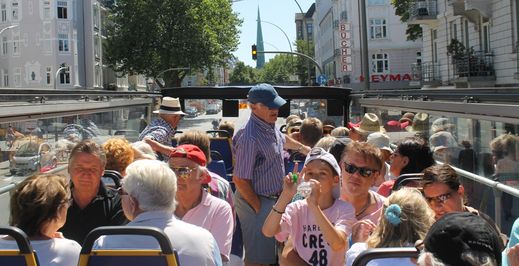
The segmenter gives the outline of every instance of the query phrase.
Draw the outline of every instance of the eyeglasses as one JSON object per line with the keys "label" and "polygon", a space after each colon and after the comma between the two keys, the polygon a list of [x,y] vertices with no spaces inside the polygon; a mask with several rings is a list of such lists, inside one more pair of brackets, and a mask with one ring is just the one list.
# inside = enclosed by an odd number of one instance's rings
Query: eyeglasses
{"label": "eyeglasses", "polygon": [[117,190],[117,192],[120,196],[127,195],[129,194],[121,187],[120,187],[118,188],[117,188],[116,192]]}
{"label": "eyeglasses", "polygon": [[450,199],[454,192],[450,191],[452,192],[445,193],[435,197],[425,197],[426,201],[430,204],[432,204],[434,201],[436,204],[440,204],[442,205],[449,199]]}
{"label": "eyeglasses", "polygon": [[184,167],[171,167],[171,168],[177,176],[182,178],[185,179],[189,178],[191,174],[196,168]]}
{"label": "eyeglasses", "polygon": [[349,163],[344,162],[344,167],[345,171],[349,173],[349,174],[353,174],[358,171],[358,172],[361,176],[366,178],[371,176],[374,173],[378,171],[362,167],[358,167],[352,164],[347,164]]}

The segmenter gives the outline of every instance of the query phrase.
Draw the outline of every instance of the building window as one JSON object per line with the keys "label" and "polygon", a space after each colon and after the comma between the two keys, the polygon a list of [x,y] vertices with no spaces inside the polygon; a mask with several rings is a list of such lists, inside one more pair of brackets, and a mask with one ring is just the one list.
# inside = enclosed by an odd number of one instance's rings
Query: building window
{"label": "building window", "polygon": [[387,27],[385,19],[370,19],[370,38],[373,39],[382,39],[387,37],[387,32],[386,27]]}
{"label": "building window", "polygon": [[48,66],[46,68],[46,84],[49,85],[51,84],[52,80],[52,67]]}
{"label": "building window", "polygon": [[449,22],[450,32],[450,37],[451,41],[453,39],[457,39],[457,26],[456,21],[451,21]]}
{"label": "building window", "polygon": [[384,53],[382,54],[373,54],[372,56],[372,60],[371,65],[372,63],[372,68],[371,72],[376,74],[387,73],[389,72],[389,62],[388,55]]}
{"label": "building window", "polygon": [[21,68],[15,68],[14,71],[14,86],[17,87],[21,87],[21,75],[22,73]]}
{"label": "building window", "polygon": [[96,4],[93,8],[93,20],[94,28],[95,30],[99,30],[99,9],[97,5]]}
{"label": "building window", "polygon": [[4,69],[3,72],[3,87],[9,87],[9,80],[8,69]]}
{"label": "building window", "polygon": [[439,62],[438,61],[438,45],[437,34],[437,30],[435,29],[433,30],[431,30],[432,54],[432,61],[435,63]]}
{"label": "building window", "polygon": [[2,54],[5,55],[8,53],[8,46],[7,37],[2,37]]}
{"label": "building window", "polygon": [[311,23],[307,22],[307,38],[310,40],[314,39],[313,38],[313,23]]}
{"label": "building window", "polygon": [[2,22],[6,22],[7,20],[7,15],[6,4],[2,3],[4,4],[1,4],[1,20]]}
{"label": "building window", "polygon": [[60,71],[60,84],[70,84],[70,71],[69,69],[65,69],[65,70]]}
{"label": "building window", "polygon": [[490,53],[490,40],[489,35],[490,37],[489,27],[489,23],[487,22],[482,25],[482,36],[483,40],[482,41],[483,47],[483,51],[486,53]]}
{"label": "building window", "polygon": [[368,0],[368,5],[386,5],[387,1],[388,0]]}
{"label": "building window", "polygon": [[48,1],[44,1],[43,4],[43,19],[50,19],[51,17],[51,9],[50,2]]}
{"label": "building window", "polygon": [[13,33],[13,55],[17,56],[20,55],[20,37],[19,32],[15,32],[17,33]]}
{"label": "building window", "polygon": [[12,14],[12,20],[14,21],[18,21],[19,17],[19,15],[18,2],[13,2],[12,5],[12,10],[11,8]]}
{"label": "building window", "polygon": [[68,52],[69,50],[69,44],[68,35],[66,34],[58,34],[59,49],[57,49],[61,52]]}
{"label": "building window", "polygon": [[94,37],[94,47],[95,55],[95,59],[100,60],[101,50],[100,39],[98,37]]}
{"label": "building window", "polygon": [[57,4],[57,15],[58,19],[66,19],[68,18],[67,7],[67,2],[65,1],[58,1]]}

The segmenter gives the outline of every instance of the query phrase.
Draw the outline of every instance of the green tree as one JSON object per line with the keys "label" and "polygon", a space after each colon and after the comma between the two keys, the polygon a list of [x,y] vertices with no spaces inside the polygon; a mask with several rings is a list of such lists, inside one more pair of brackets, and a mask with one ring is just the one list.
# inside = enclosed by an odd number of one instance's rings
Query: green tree
{"label": "green tree", "polygon": [[[391,4],[395,7],[395,15],[396,15],[400,16],[400,20],[404,23],[407,23],[410,17],[410,12],[409,14],[411,2],[412,3],[416,1],[417,0],[391,0]],[[414,25],[407,24],[406,34],[407,36],[407,40],[413,41],[422,38],[422,29],[420,25],[412,24]]]}
{"label": "green tree", "polygon": [[230,84],[233,85],[248,85],[255,84],[258,82],[257,73],[256,69],[250,66],[245,65],[243,62],[239,61],[240,62],[237,62],[235,67],[229,77]]}
{"label": "green tree", "polygon": [[[314,78],[316,73],[315,70],[315,66],[313,62],[309,62],[309,60],[305,58],[301,57],[297,57],[297,62],[295,68],[296,68],[296,72],[299,77],[300,85],[308,85],[308,66],[310,66],[310,76]],[[314,58],[315,53],[314,50],[314,44],[312,40],[308,42],[305,40],[296,40],[296,51]]]}
{"label": "green tree", "polygon": [[[225,65],[232,52],[237,49],[239,37],[239,27],[241,23],[236,14],[232,12],[231,1],[225,0],[118,0],[112,7],[106,25],[108,36],[105,43],[106,61],[115,71],[127,74],[141,74],[154,77],[165,69],[189,67],[193,72],[211,67]],[[178,86],[187,73],[180,70],[164,72],[163,77],[166,86]]]}
{"label": "green tree", "polygon": [[266,63],[262,69],[260,76],[261,76],[260,81],[272,84],[277,84],[279,85],[284,84],[288,84],[290,81],[290,76],[294,74],[296,69],[295,65],[297,61],[294,57],[287,55],[280,54],[271,59]]}

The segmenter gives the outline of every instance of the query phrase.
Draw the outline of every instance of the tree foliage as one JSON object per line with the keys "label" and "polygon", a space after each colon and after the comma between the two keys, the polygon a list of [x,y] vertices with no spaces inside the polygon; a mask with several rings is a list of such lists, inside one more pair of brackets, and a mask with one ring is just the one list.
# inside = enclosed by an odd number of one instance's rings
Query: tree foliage
{"label": "tree foliage", "polygon": [[287,55],[279,54],[274,57],[267,62],[262,69],[260,76],[260,81],[272,84],[277,84],[279,85],[284,84],[288,84],[290,81],[290,76],[294,74],[296,69],[295,64],[296,66],[297,61],[294,57]]}
{"label": "tree foliage", "polygon": [[237,62],[235,67],[229,77],[230,84],[233,85],[250,85],[258,83],[258,74],[256,69],[250,66],[245,65],[243,62],[239,61],[240,62]]}
{"label": "tree foliage", "polygon": [[[415,2],[417,0],[391,0],[391,4],[395,7],[395,15],[400,16],[400,20],[406,24],[410,17],[410,12],[409,14],[411,3]],[[407,40],[413,41],[421,38],[422,36],[422,28],[418,25],[413,25],[407,24],[406,34],[407,36]]]}
{"label": "tree foliage", "polygon": [[[147,76],[154,77],[166,69],[189,67],[191,71],[201,70],[209,67],[225,65],[226,61],[237,48],[239,37],[239,27],[241,23],[236,14],[232,12],[231,1],[225,0],[118,0],[112,8],[106,24],[108,34],[105,46],[107,63],[116,71],[126,74],[143,74]],[[168,71],[163,74],[166,86],[179,85],[186,72],[180,71]]]}
{"label": "tree foliage", "polygon": [[[302,57],[298,57],[296,67],[295,65],[297,76],[298,74],[301,85],[308,85],[308,66],[310,66],[310,76],[315,78],[315,65],[307,59]],[[297,52],[307,55],[315,59],[314,45],[312,41],[307,42],[306,40],[296,40],[296,48]]]}

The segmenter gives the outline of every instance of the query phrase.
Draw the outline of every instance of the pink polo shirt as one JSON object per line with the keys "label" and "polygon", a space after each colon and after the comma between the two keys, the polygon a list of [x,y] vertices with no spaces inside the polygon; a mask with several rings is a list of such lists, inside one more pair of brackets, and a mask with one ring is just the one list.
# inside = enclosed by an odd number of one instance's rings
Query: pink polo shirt
{"label": "pink polo shirt", "polygon": [[201,203],[187,212],[181,220],[185,222],[205,228],[211,233],[216,240],[221,254],[228,259],[230,255],[234,225],[233,214],[231,207],[227,202],[211,195],[205,190],[203,190],[202,195]]}
{"label": "pink polo shirt", "polygon": [[[344,265],[345,255],[346,250],[333,251],[327,242],[317,223],[313,214],[309,209],[306,200],[300,200],[289,204],[286,209],[280,222],[281,230],[275,237],[279,241],[285,241],[290,234],[293,240],[294,248],[300,257],[308,263],[312,265]],[[346,237],[351,233],[351,227],[355,221],[355,211],[352,205],[341,200],[337,199],[331,207],[323,210],[324,214],[337,230],[344,232]]]}

